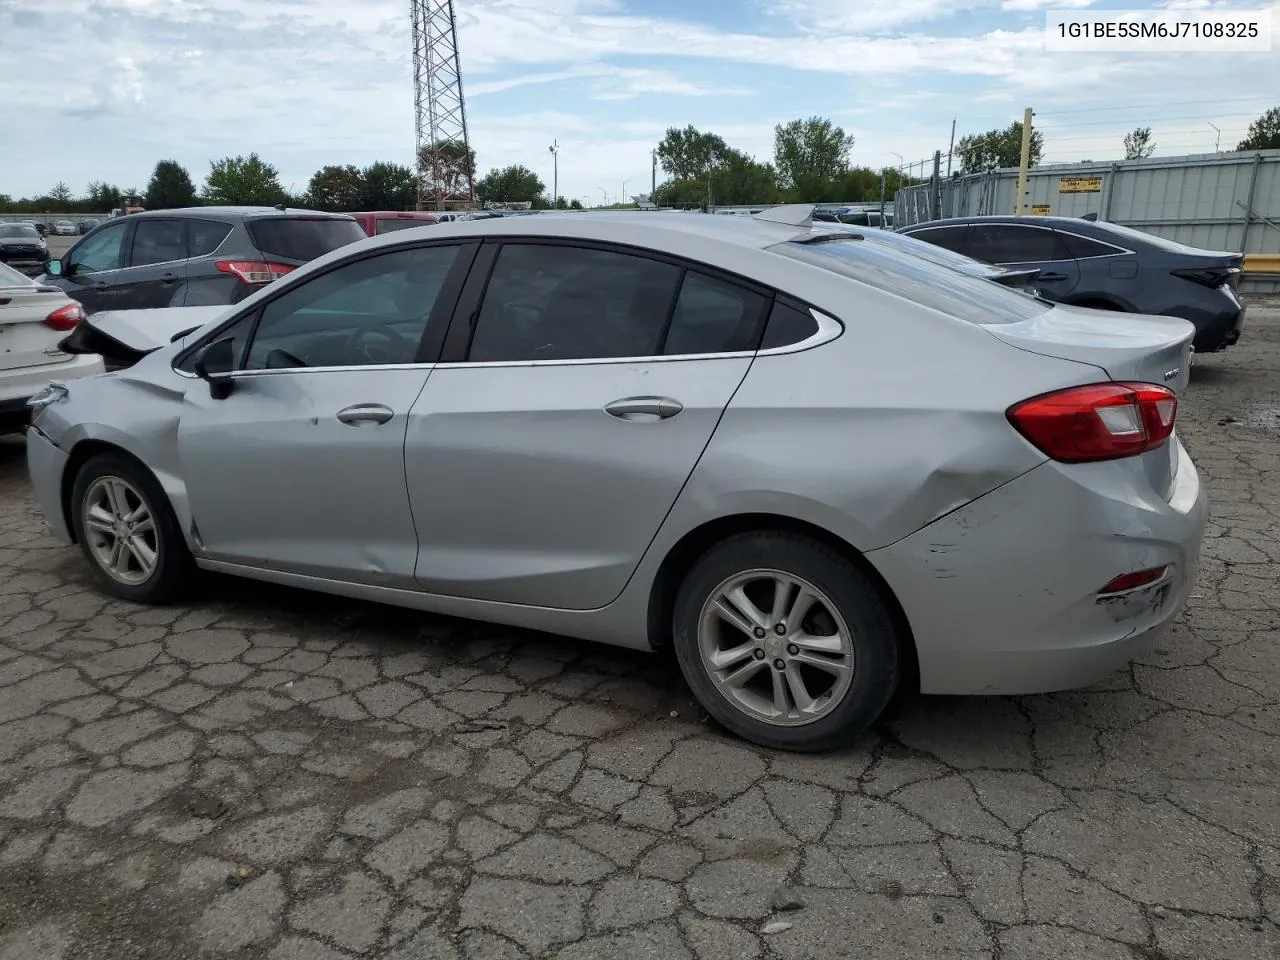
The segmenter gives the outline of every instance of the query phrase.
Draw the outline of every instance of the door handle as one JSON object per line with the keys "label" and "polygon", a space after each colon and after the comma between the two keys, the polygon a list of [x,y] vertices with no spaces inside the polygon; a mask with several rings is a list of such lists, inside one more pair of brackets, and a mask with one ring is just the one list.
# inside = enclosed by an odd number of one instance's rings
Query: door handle
{"label": "door handle", "polygon": [[380,404],[356,404],[342,409],[336,414],[336,418],[342,423],[355,426],[376,425],[384,424],[393,418],[394,412],[391,408]]}
{"label": "door handle", "polygon": [[1039,281],[1045,281],[1049,282],[1062,281],[1068,279],[1066,274],[1060,273],[1040,273],[1036,279]]}
{"label": "door handle", "polygon": [[672,398],[658,397],[631,397],[613,401],[604,407],[605,412],[616,418],[632,422],[650,422],[667,419],[676,416],[683,408],[682,404]]}
{"label": "door handle", "polygon": [[92,289],[96,291],[104,291],[108,289],[108,285],[104,282],[99,281],[91,284]]}
{"label": "door handle", "polygon": [[179,277],[171,273],[167,273],[162,276],[160,281],[162,285],[171,285],[179,280]]}

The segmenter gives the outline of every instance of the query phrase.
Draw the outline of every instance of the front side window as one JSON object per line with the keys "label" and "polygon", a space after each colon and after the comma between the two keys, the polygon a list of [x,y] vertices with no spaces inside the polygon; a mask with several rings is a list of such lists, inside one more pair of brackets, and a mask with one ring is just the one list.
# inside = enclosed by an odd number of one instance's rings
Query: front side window
{"label": "front side window", "polygon": [[675,266],[643,257],[603,250],[548,244],[504,243],[490,277],[472,335],[468,359],[472,362],[485,362],[645,357],[658,355],[682,270]]}
{"label": "front side window", "polygon": [[361,365],[413,363],[429,317],[460,248],[452,245],[393,251],[348,263],[288,290],[265,306],[245,360],[245,369],[306,368]]}
{"label": "front side window", "polygon": [[127,224],[120,224],[104,228],[87,238],[69,256],[71,272],[82,275],[117,269],[123,264],[124,241]]}
{"label": "front side window", "polygon": [[134,233],[130,265],[134,267],[148,265],[166,263],[185,259],[187,255],[184,223],[178,220],[156,219],[138,220]]}
{"label": "front side window", "polygon": [[1032,263],[1071,259],[1069,251],[1055,232],[1050,229],[998,223],[994,224],[974,224],[968,246],[968,252],[973,258],[993,264]]}

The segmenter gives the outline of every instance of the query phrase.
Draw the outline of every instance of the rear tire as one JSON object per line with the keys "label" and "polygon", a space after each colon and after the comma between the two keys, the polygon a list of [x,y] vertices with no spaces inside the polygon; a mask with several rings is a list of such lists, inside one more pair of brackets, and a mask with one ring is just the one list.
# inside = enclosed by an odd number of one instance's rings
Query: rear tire
{"label": "rear tire", "polygon": [[153,475],[130,457],[115,453],[96,454],[81,467],[75,479],[71,497],[71,516],[77,541],[99,583],[111,595],[134,602],[161,605],[179,596],[189,585],[196,569],[167,496]]}
{"label": "rear tire", "polygon": [[747,740],[766,747],[802,752],[824,751],[845,745],[860,735],[880,716],[896,690],[902,666],[897,633],[887,604],[878,585],[848,557],[817,539],[787,531],[759,531],[735,535],[709,549],[692,567],[678,590],[673,613],[673,644],[682,673],[702,706],[722,725]]}

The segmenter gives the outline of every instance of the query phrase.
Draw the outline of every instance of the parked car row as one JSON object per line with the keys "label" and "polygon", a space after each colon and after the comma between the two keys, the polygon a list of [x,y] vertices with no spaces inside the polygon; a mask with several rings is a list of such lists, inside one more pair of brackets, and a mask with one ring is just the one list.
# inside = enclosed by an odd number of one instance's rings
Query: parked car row
{"label": "parked car row", "polygon": [[158,604],[181,594],[199,568],[643,649],[670,645],[697,700],[728,729],[767,747],[817,751],[849,742],[907,685],[932,693],[1029,693],[1091,684],[1134,657],[1181,609],[1195,580],[1206,498],[1174,427],[1196,329],[1185,320],[1058,305],[1008,283],[1007,271],[880,231],[812,223],[812,208],[780,207],[752,217],[603,215],[448,222],[339,244],[352,219],[280,210],[138,215],[92,258],[75,247],[57,274],[93,284],[86,262],[122,272],[151,269],[161,244],[177,285],[198,290],[209,270],[256,278],[228,305],[98,312],[80,323],[120,346],[129,371],[59,382],[32,397],[27,446],[31,479],[52,532],[80,549],[105,593]]}

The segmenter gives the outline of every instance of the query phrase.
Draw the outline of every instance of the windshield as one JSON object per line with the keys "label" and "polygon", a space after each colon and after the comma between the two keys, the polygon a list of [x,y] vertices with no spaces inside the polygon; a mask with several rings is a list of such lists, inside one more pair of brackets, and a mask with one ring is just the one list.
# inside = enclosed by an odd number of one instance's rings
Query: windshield
{"label": "windshield", "polygon": [[0,226],[0,238],[39,239],[39,235],[38,231],[31,227],[19,224],[4,224]]}
{"label": "windshield", "polygon": [[35,281],[3,263],[0,263],[0,288],[29,287],[37,285]]}
{"label": "windshield", "polygon": [[350,243],[367,238],[365,232],[355,220],[334,218],[306,217],[267,217],[246,222],[246,227],[255,246],[265,255],[301,263],[314,259]]}
{"label": "windshield", "polygon": [[834,272],[974,324],[985,325],[1015,323],[1041,315],[1049,309],[1048,304],[990,281],[894,248],[854,238],[860,234],[822,242],[786,241],[768,249]]}

